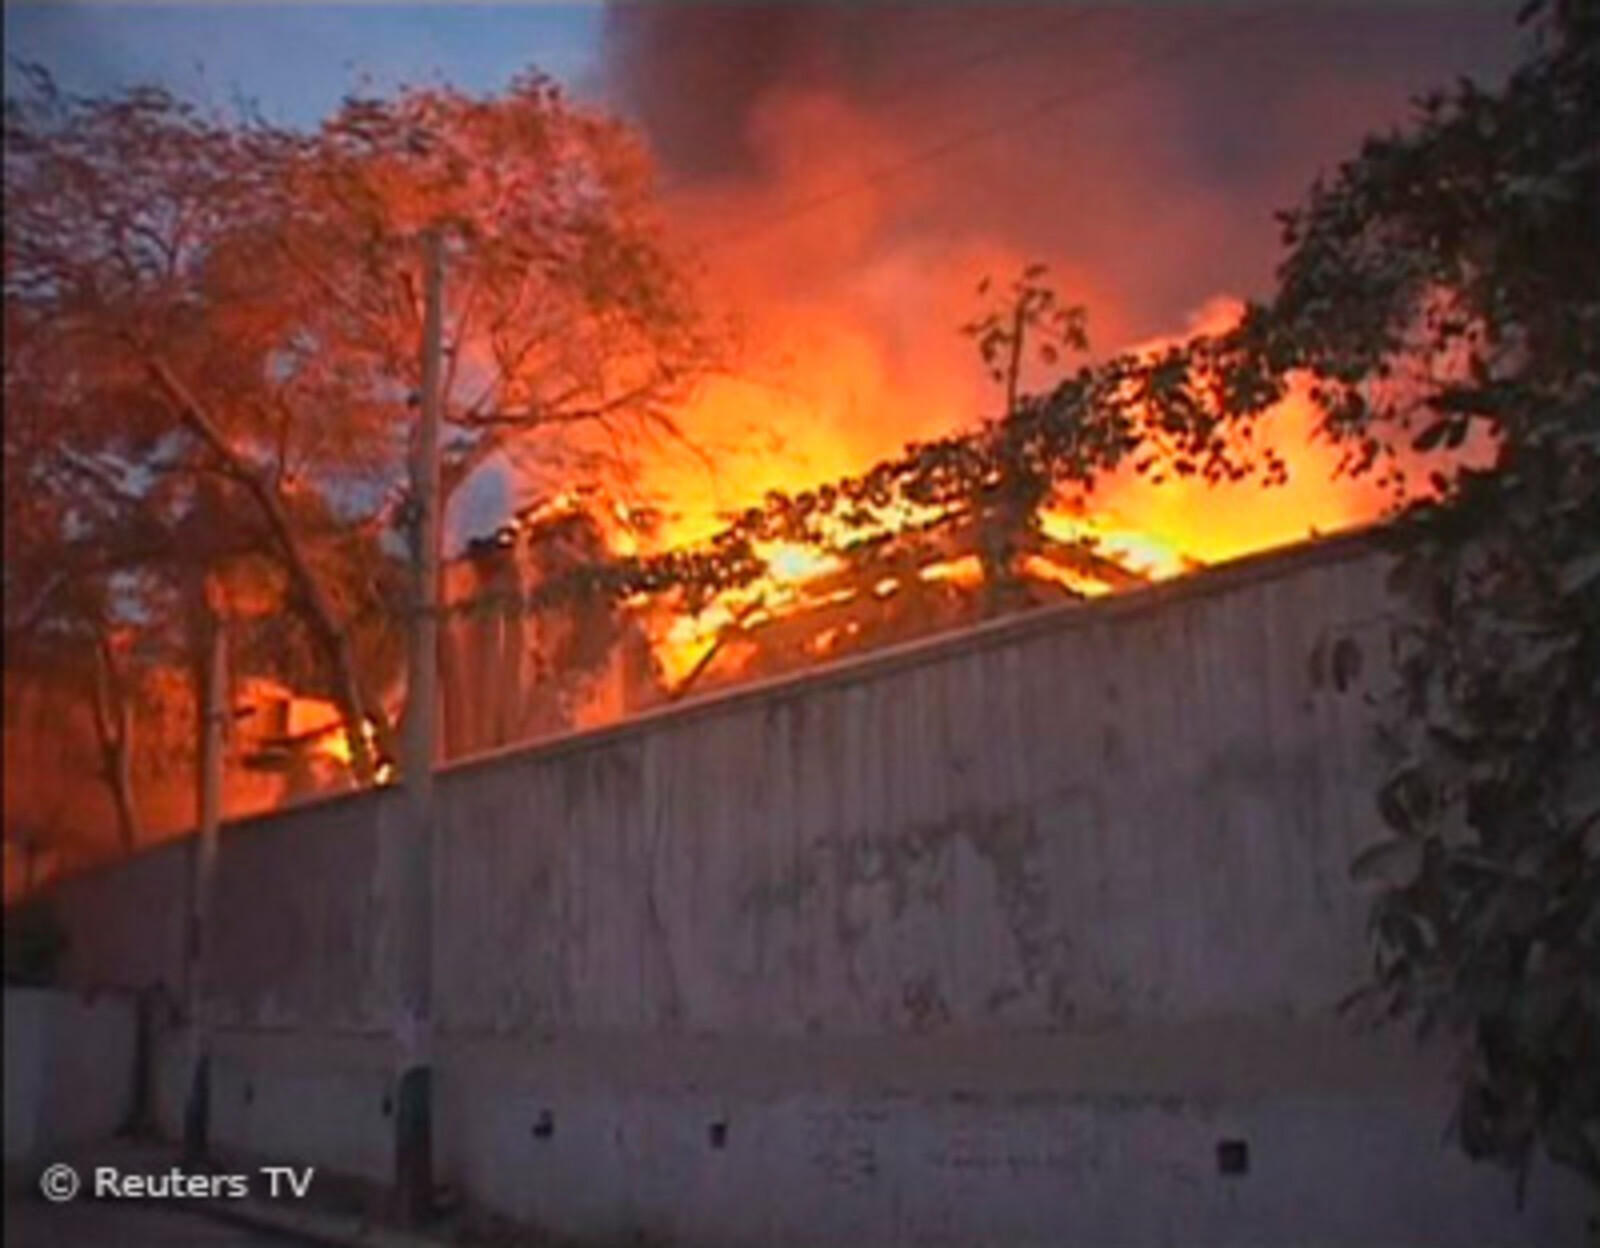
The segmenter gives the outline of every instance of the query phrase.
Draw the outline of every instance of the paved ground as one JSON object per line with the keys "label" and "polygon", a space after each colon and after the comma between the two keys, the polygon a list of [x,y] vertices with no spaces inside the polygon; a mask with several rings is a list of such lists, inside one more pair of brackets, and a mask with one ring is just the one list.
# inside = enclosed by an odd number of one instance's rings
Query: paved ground
{"label": "paved ground", "polygon": [[277,1236],[162,1207],[125,1202],[80,1201],[55,1206],[34,1195],[7,1192],[4,1213],[4,1241],[8,1248],[284,1248],[289,1241]]}

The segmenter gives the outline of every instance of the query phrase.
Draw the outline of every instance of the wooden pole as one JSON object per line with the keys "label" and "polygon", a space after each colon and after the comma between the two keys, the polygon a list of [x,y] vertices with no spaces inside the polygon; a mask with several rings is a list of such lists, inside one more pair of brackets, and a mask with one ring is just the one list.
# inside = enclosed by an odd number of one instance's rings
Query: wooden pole
{"label": "wooden pole", "polygon": [[199,668],[198,833],[194,849],[189,930],[187,1004],[190,1086],[185,1110],[183,1152],[187,1162],[203,1161],[209,1149],[210,1041],[207,1014],[208,966],[213,935],[214,896],[220,834],[225,736],[228,718],[226,636],[220,619],[202,607],[201,620],[203,655]]}
{"label": "wooden pole", "polygon": [[442,239],[435,229],[423,236],[425,299],[422,353],[421,417],[411,470],[414,525],[414,586],[402,779],[406,800],[405,833],[401,861],[399,956],[400,989],[397,1034],[400,1070],[396,1110],[396,1190],[402,1218],[413,1225],[425,1221],[432,1211],[432,1066],[434,831],[433,787],[438,703],[438,605],[440,574],[440,448],[443,272]]}

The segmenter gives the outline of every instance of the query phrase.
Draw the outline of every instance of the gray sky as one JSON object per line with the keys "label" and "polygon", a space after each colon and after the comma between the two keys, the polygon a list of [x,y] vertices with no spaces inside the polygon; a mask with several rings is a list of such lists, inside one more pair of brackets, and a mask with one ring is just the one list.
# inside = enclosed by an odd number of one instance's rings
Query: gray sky
{"label": "gray sky", "polygon": [[[3,12],[9,84],[17,61],[41,63],[68,89],[91,93],[155,81],[188,98],[225,107],[242,98],[276,121],[310,126],[329,114],[351,89],[392,87],[400,83],[442,80],[467,89],[495,90],[532,64],[578,90],[597,76],[601,11],[597,5],[457,5],[187,4],[151,5],[7,1]],[[513,506],[510,487],[499,473],[482,473],[453,510],[451,544],[493,528]]]}
{"label": "gray sky", "polygon": [[596,64],[601,13],[598,5],[533,5],[273,4],[197,3],[157,5],[6,0],[3,24],[9,59],[42,62],[66,87],[87,91],[155,81],[189,97],[226,104],[239,95],[253,100],[271,118],[301,124],[314,123],[333,109],[345,93],[369,80],[378,87],[439,78],[472,89],[494,89],[531,64],[575,87],[590,76]]}

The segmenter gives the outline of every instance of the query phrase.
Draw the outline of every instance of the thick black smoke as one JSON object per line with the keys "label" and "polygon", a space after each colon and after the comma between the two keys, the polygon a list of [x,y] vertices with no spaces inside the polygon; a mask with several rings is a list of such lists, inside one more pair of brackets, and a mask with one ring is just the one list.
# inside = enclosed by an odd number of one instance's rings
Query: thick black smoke
{"label": "thick black smoke", "polygon": [[[1088,308],[1090,344],[1098,355],[1227,320],[1243,297],[1267,293],[1280,249],[1275,213],[1299,203],[1314,178],[1356,152],[1364,135],[1405,122],[1410,98],[1465,74],[1493,82],[1519,55],[1512,2],[1463,6],[1300,4],[1116,6],[877,3],[702,5],[660,0],[608,9],[604,23],[605,93],[641,126],[659,162],[673,220],[706,261],[710,288],[746,320],[753,383],[712,384],[683,423],[720,462],[728,507],[863,468],[910,440],[938,436],[995,413],[996,393],[959,328],[979,312],[978,279],[1009,280],[1028,261],[1045,261],[1059,294]],[[1096,505],[1118,521],[1204,558],[1223,557],[1375,516],[1363,482],[1330,482],[1334,451],[1309,442],[1310,410],[1297,400],[1275,414],[1271,435],[1300,478],[1292,501],[1249,485],[1231,493],[1102,482]],[[680,508],[706,491],[693,476],[652,482]]]}
{"label": "thick black smoke", "polygon": [[[1118,327],[1133,335],[1163,331],[1218,289],[1248,293],[1266,282],[1277,246],[1271,214],[1298,201],[1312,178],[1352,151],[1364,133],[1404,120],[1408,98],[1464,74],[1493,79],[1515,58],[1514,4],[1135,6],[1096,9],[1067,5],[702,4],[669,2],[612,5],[604,21],[607,89],[644,127],[672,185],[760,181],[776,176],[759,124],[763,111],[785,96],[826,91],[919,154],[953,144],[917,167],[904,212],[887,216],[880,228],[901,238],[909,228],[985,234],[1025,253],[1077,257],[1096,292],[1123,308]],[[781,187],[766,215],[784,212]],[[983,141],[959,141],[975,129],[991,132]]]}

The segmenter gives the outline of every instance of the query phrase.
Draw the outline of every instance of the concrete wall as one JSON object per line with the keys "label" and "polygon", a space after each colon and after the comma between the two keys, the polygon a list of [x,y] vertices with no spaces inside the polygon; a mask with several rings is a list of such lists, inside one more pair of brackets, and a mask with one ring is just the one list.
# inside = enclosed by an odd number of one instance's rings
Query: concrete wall
{"label": "concrete wall", "polygon": [[133,997],[123,993],[76,994],[49,989],[7,987],[4,992],[5,1154],[6,1163],[49,1161],[73,1146],[108,1138],[126,1123],[133,1104],[137,1016]]}
{"label": "concrete wall", "polygon": [[570,744],[460,768],[444,779],[443,982],[445,1016],[466,1032],[664,1028],[818,1034],[969,1026],[999,1030],[1322,1010],[1363,971],[1361,899],[1347,886],[1347,863],[1373,827],[1361,691],[1314,687],[1311,657],[1318,642],[1352,633],[1374,653],[1381,605],[1375,564],[1345,559],[1227,589],[1229,581],[1016,622]]}
{"label": "concrete wall", "polygon": [[[439,1159],[445,1176],[498,1208],[576,1234],[662,1233],[700,1244],[1182,1243],[1579,1243],[1583,1224],[1573,1189],[1540,1182],[1521,1217],[1502,1176],[1470,1168],[1441,1139],[1449,1104],[1444,1063],[1395,1037],[1354,1037],[1333,1007],[1364,974],[1363,901],[1347,880],[1350,857],[1373,833],[1368,695],[1382,686],[1386,631],[1381,559],[1349,541],[1234,566],[1143,594],[1024,617],[544,747],[454,767],[441,777],[438,893]],[[393,1108],[387,1025],[393,962],[391,795],[336,802],[233,828],[221,854],[217,1137],[233,1146],[386,1177]],[[118,982],[180,979],[175,933],[157,922],[181,897],[183,854],[171,851],[65,890],[74,929],[99,928],[70,954],[74,976]],[[166,1118],[175,1124],[179,1079],[167,1079]]]}

